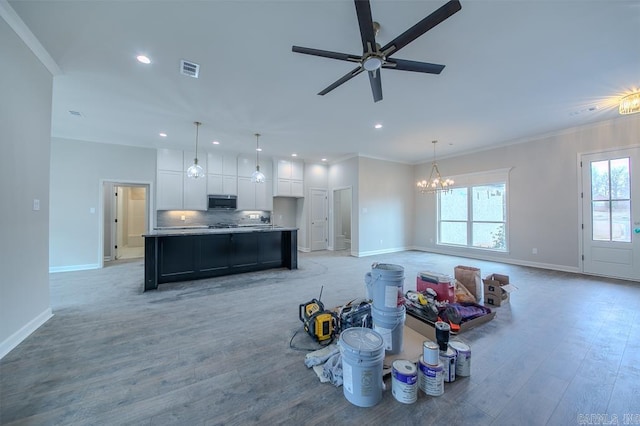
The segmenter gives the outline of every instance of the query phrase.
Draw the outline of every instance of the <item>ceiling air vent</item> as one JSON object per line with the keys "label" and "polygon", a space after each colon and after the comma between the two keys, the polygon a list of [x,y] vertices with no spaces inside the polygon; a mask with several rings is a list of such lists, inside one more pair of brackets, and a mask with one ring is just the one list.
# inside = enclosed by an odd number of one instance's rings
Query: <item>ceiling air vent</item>
{"label": "ceiling air vent", "polygon": [[181,60],[181,66],[180,70],[181,74],[192,77],[197,78],[198,78],[199,70],[199,65],[195,63],[183,60]]}

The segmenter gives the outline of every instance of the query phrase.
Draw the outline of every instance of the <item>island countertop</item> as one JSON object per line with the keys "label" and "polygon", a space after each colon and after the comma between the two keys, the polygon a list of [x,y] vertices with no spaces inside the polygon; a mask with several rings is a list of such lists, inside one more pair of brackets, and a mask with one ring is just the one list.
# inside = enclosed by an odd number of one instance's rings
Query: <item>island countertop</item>
{"label": "island countertop", "polygon": [[163,228],[158,228],[142,236],[146,238],[153,238],[169,236],[186,236],[239,233],[264,232],[298,231],[296,227],[287,227],[268,225],[259,225],[255,226],[243,226],[228,228],[189,227]]}

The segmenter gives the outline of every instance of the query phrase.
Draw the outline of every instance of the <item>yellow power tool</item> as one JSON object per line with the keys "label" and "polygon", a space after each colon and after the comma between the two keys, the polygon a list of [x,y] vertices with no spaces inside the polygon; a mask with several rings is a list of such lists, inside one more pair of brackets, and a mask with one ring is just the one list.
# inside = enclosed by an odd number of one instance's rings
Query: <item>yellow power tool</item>
{"label": "yellow power tool", "polygon": [[[328,343],[332,342],[336,334],[338,319],[337,314],[331,311],[325,310],[324,306],[320,300],[315,298],[308,302],[299,305],[299,319],[303,322],[304,330],[319,343]],[[321,288],[320,298],[323,293]]]}

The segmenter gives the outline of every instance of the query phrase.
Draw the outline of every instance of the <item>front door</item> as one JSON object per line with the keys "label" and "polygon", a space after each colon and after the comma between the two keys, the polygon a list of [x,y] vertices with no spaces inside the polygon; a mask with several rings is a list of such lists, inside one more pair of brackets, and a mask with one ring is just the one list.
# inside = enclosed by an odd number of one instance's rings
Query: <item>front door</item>
{"label": "front door", "polygon": [[311,189],[311,250],[327,250],[327,212],[328,208],[327,203],[327,191],[319,189]]}
{"label": "front door", "polygon": [[629,148],[583,155],[581,159],[582,170],[583,254],[583,273],[640,281],[640,179],[635,175],[640,175],[640,148]]}

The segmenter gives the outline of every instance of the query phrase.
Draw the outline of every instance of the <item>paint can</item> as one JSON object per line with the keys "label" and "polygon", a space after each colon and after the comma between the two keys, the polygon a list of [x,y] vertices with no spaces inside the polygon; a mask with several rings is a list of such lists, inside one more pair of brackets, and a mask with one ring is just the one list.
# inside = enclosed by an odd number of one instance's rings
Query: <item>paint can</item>
{"label": "paint can", "polygon": [[470,376],[471,364],[471,351],[470,346],[460,341],[454,340],[449,342],[449,346],[456,351],[456,376],[466,377]]}
{"label": "paint can", "polygon": [[447,351],[448,345],[450,334],[450,326],[448,323],[441,321],[437,321],[435,324],[435,328],[436,340],[439,346],[440,351]]}
{"label": "paint can", "polygon": [[367,296],[373,303],[373,307],[379,310],[395,312],[404,305],[404,269],[401,265],[378,263],[372,264],[372,271],[365,274],[365,281]]}
{"label": "paint can", "polygon": [[395,360],[392,364],[392,393],[396,400],[402,403],[409,404],[416,402],[417,398],[418,377],[417,368],[415,364],[407,360]]}
{"label": "paint can", "polygon": [[423,359],[426,364],[433,365],[437,365],[439,360],[439,346],[434,342],[430,340],[423,341]]}
{"label": "paint can", "polygon": [[436,365],[429,365],[425,363],[422,355],[419,360],[418,369],[418,379],[419,387],[426,395],[433,396],[441,396],[444,392],[444,377],[443,366],[441,362]]}
{"label": "paint can", "polygon": [[343,393],[346,399],[354,405],[362,407],[370,407],[375,405],[382,399],[383,365],[385,353],[383,340],[379,333],[371,329],[359,327],[353,327],[342,331],[338,342],[342,359],[343,377]]}
{"label": "paint can", "polygon": [[403,306],[395,312],[379,310],[374,306],[372,310],[373,329],[379,333],[382,337],[384,342],[385,350],[387,354],[397,354],[403,351],[403,330],[406,317],[406,308]]}
{"label": "paint can", "polygon": [[443,370],[444,382],[451,382],[455,381],[456,371],[456,351],[450,347],[445,351],[440,351],[440,360],[443,365]]}

